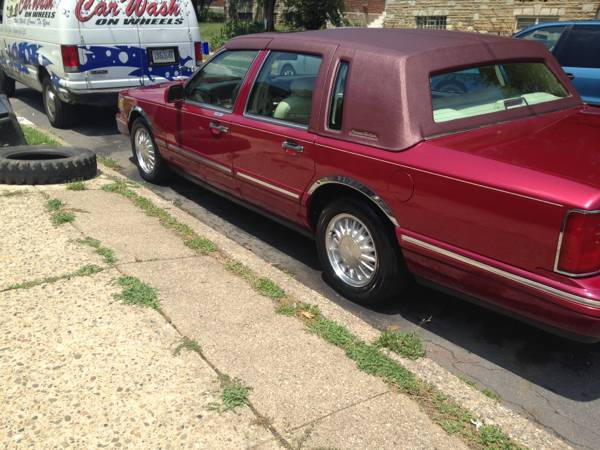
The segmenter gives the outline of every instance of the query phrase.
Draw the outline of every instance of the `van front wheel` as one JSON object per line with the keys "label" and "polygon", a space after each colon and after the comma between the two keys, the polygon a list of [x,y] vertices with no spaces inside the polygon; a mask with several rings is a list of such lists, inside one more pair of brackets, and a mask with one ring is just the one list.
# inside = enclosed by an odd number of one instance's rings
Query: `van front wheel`
{"label": "van front wheel", "polygon": [[43,98],[44,110],[51,125],[56,128],[66,128],[72,124],[74,119],[73,106],[62,101],[57,94],[56,90],[51,81],[50,78],[46,77],[43,83]]}

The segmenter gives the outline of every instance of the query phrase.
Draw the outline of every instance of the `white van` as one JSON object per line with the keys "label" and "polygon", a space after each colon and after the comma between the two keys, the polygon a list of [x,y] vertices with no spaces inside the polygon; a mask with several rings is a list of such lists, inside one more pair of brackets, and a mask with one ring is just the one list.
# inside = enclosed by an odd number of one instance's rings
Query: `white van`
{"label": "white van", "polygon": [[125,88],[187,78],[201,62],[203,53],[196,13],[190,0],[0,0],[0,90],[13,96],[15,80],[43,93],[44,107],[52,126],[60,128],[69,126],[74,119],[73,104],[116,105],[118,92]]}

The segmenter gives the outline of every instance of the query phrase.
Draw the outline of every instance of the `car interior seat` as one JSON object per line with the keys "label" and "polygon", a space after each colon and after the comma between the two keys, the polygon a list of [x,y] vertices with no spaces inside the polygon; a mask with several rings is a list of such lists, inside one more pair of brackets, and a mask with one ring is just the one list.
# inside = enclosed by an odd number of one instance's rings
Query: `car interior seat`
{"label": "car interior seat", "polygon": [[273,118],[308,125],[312,104],[312,95],[315,78],[300,78],[292,81],[290,85],[290,96],[280,101],[273,114]]}

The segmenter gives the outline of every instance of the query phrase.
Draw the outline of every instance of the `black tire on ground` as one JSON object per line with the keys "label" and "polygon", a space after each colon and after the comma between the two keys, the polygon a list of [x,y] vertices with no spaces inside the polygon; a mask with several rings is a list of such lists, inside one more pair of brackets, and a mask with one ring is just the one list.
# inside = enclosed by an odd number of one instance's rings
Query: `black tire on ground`
{"label": "black tire on ground", "polygon": [[51,125],[56,128],[62,129],[67,128],[73,124],[75,119],[74,109],[73,105],[63,102],[59,97],[49,77],[46,76],[43,81],[43,104],[46,115]]}
{"label": "black tire on ground", "polygon": [[95,153],[89,150],[72,148],[59,148],[43,146],[29,146],[0,147],[0,184],[27,184],[31,185],[64,183],[75,180],[86,180],[92,178],[96,175],[97,165]]}
{"label": "black tire on ground", "polygon": [[14,97],[16,91],[15,80],[7,76],[5,72],[0,68],[0,93],[4,93],[8,97]]}
{"label": "black tire on ground", "polygon": [[[397,242],[393,232],[393,227],[388,223],[366,202],[356,198],[348,197],[333,202],[327,205],[321,213],[317,225],[316,240],[318,255],[323,268],[326,281],[339,293],[345,297],[357,303],[365,305],[373,305],[397,298],[404,288],[409,284],[410,276],[406,268]],[[331,221],[341,214],[347,214],[353,216],[365,225],[372,237],[377,254],[378,265],[369,283],[365,286],[355,287],[348,284],[337,274],[329,259],[326,240],[327,236],[327,229]]]}
{"label": "black tire on ground", "polygon": [[[130,132],[132,152],[141,177],[145,180],[154,183],[162,181],[169,177],[170,171],[166,163],[162,157],[154,139],[152,131],[145,119],[139,117],[133,121]],[[154,156],[154,161],[152,167],[148,167],[148,163],[144,163],[141,152],[138,151],[139,143],[135,141],[140,138],[140,134],[149,138],[149,142],[153,148]]]}

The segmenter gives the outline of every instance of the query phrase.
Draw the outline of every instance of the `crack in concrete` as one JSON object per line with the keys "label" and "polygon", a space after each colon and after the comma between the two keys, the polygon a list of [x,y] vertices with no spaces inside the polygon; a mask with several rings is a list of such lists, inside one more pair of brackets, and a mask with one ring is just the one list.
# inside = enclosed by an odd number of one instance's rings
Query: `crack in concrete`
{"label": "crack in concrete", "polygon": [[376,394],[367,398],[353,403],[336,410],[317,418],[297,426],[286,430],[288,432],[292,432],[315,424],[321,421],[338,413],[346,410],[361,404],[365,403],[382,396],[391,392],[389,389],[381,393]]}

